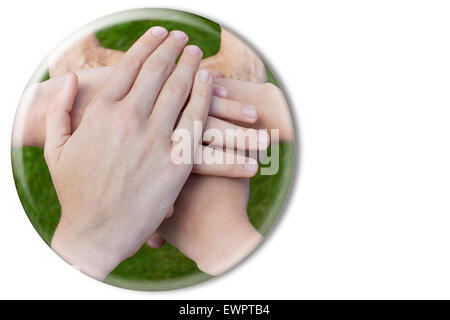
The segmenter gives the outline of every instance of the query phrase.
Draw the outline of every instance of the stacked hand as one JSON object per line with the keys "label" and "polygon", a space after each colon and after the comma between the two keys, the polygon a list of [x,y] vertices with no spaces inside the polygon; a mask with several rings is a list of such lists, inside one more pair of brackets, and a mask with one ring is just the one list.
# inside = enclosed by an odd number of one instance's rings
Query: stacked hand
{"label": "stacked hand", "polygon": [[[228,78],[262,83],[266,81],[266,74],[264,64],[254,51],[250,48],[241,40],[229,31],[221,27],[221,40],[219,52],[215,55],[204,59],[201,64],[201,68],[220,72]],[[109,49],[102,47],[94,34],[92,33],[79,39],[60,54],[54,56],[50,59],[49,72],[51,77],[56,77],[64,75],[68,72],[97,67],[116,65],[124,53],[121,51]]]}
{"label": "stacked hand", "polygon": [[175,203],[173,215],[164,221],[158,230],[159,234],[197,264],[202,271],[212,275],[218,275],[228,270],[248,255],[262,240],[262,236],[256,230],[250,222],[247,215],[247,206],[249,191],[249,183],[248,179],[217,177],[192,174],[187,181]]}
{"label": "stacked hand", "polygon": [[120,61],[124,53],[121,51],[109,49],[102,47],[94,34],[92,33],[81,38],[59,54],[54,55],[50,57],[49,71],[50,77],[57,77],[62,76],[72,71],[99,67],[115,65]]}
{"label": "stacked hand", "polygon": [[[293,136],[287,106],[281,93],[274,86],[217,78],[206,70],[198,70],[203,52],[196,46],[185,46],[188,38],[183,32],[174,31],[169,34],[162,27],[153,27],[140,38],[120,59],[114,67],[93,68],[80,71],[36,85],[27,91],[17,117],[13,139],[15,145],[45,145],[45,156],[62,208],[62,215],[51,246],[66,260],[97,279],[102,279],[123,260],[131,255],[146,241],[155,248],[163,243],[161,236],[194,260],[203,271],[215,275],[227,270],[257,246],[262,238],[249,222],[246,212],[248,196],[248,178],[256,174],[258,166],[240,153],[232,152],[234,158],[243,158],[242,162],[230,164],[193,164],[194,160],[211,151],[211,147],[201,145],[202,138],[194,134],[196,121],[205,129],[245,131],[247,126],[267,129],[284,128],[280,135],[284,141],[292,141]],[[188,144],[190,162],[177,164],[173,160],[173,151],[181,145]],[[176,131],[190,132],[190,140],[174,141]],[[258,138],[258,148],[267,148],[270,138],[262,133]],[[236,147],[224,141],[224,147]],[[175,60],[182,51],[181,57],[175,66]],[[231,151],[213,150],[225,154]],[[241,126],[224,121],[232,120]],[[243,148],[252,148],[250,143]]]}
{"label": "stacked hand", "polygon": [[[93,277],[102,279],[123,260],[133,254],[159,226],[172,206],[191,171],[195,154],[201,149],[199,140],[194,137],[194,121],[204,124],[210,103],[212,87],[212,77],[207,70],[197,71],[201,56],[200,48],[187,46],[175,68],[175,61],[187,41],[187,36],[177,30],[167,37],[166,29],[156,27],[149,30],[123,57],[101,89],[86,109],[79,127],[72,133],[71,128],[70,113],[77,86],[77,78],[73,75],[66,76],[58,101],[48,109],[44,152],[62,208],[62,216],[52,241],[52,247],[65,259]],[[187,130],[193,139],[182,143],[191,143],[192,151],[190,162],[177,165],[171,160],[171,152],[174,147],[171,137],[178,116],[194,82],[190,100],[177,125],[177,130]]]}

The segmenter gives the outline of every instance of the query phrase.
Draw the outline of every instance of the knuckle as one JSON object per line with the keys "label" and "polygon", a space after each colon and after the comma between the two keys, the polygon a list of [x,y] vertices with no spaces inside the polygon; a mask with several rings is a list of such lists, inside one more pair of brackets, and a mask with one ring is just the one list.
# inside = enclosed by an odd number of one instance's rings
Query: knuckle
{"label": "knuckle", "polygon": [[188,86],[186,82],[179,78],[176,78],[169,80],[166,85],[169,93],[179,96],[184,96],[187,94],[188,90]]}
{"label": "knuckle", "polygon": [[122,66],[127,69],[136,69],[140,68],[141,63],[137,56],[133,55],[128,55],[124,57],[123,60]]}
{"label": "knuckle", "polygon": [[[198,90],[197,91],[194,95],[202,100],[206,100],[210,99],[211,95],[211,89],[209,88],[202,88]],[[203,101],[201,102],[205,102],[207,101]]]}
{"label": "knuckle", "polygon": [[191,108],[187,109],[186,109],[183,114],[187,119],[194,121],[202,121],[203,119],[203,114],[200,112]]}
{"label": "knuckle", "polygon": [[141,38],[140,41],[141,46],[148,50],[151,50],[157,46],[158,44],[157,40],[154,37],[150,36],[145,36]]}
{"label": "knuckle", "polygon": [[[209,111],[210,101],[210,97],[208,96],[197,95],[192,97],[189,103],[190,106],[192,106],[198,110],[194,112],[200,113],[202,109],[208,109]],[[185,109],[188,110],[188,109],[189,108]]]}
{"label": "knuckle", "polygon": [[145,68],[151,72],[156,74],[158,75],[162,75],[166,74],[169,68],[169,65],[167,61],[161,58],[151,58],[145,63]]}

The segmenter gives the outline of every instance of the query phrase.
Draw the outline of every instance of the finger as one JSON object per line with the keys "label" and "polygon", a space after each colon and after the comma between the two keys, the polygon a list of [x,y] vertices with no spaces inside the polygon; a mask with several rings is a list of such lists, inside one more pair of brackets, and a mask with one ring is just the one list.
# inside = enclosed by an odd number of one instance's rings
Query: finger
{"label": "finger", "polygon": [[261,95],[261,89],[263,85],[259,83],[257,83],[246,81],[238,80],[223,78],[213,78],[213,85],[223,87],[227,92],[227,98],[236,101],[246,102],[250,97],[254,98],[251,100],[257,100],[264,99],[264,95]]}
{"label": "finger", "polygon": [[110,79],[106,84],[102,91],[102,93],[114,100],[121,100],[126,96],[136,79],[142,66],[146,60],[158,47],[167,36],[167,30],[158,26],[156,26],[151,28],[140,37],[123,56],[115,67]]}
{"label": "finger", "polygon": [[196,71],[197,71],[203,54],[199,47],[195,46],[187,46],[179,60],[174,70],[165,83],[160,93],[154,106],[150,117],[151,121],[151,126],[156,126],[160,128],[162,132],[165,131],[169,136],[172,134],[175,123],[184,104],[191,90]]}
{"label": "finger", "polygon": [[148,246],[155,249],[161,248],[165,243],[165,240],[156,232],[152,234],[147,241]]}
{"label": "finger", "polygon": [[45,153],[49,160],[57,159],[64,145],[71,136],[71,122],[70,113],[78,88],[78,77],[73,73],[68,73],[65,77],[58,95],[49,107],[46,120],[46,130]]}
{"label": "finger", "polygon": [[174,68],[176,60],[188,40],[187,36],[184,32],[176,30],[171,32],[169,37],[161,44],[145,62],[142,67],[131,90],[126,98],[127,102],[131,102],[131,105],[135,106],[145,115],[149,116],[153,106],[164,83]]}
{"label": "finger", "polygon": [[[214,148],[206,146],[202,146],[201,153],[199,152],[193,168],[193,173],[236,178],[240,177],[245,178],[249,178],[256,175],[259,167],[257,161],[249,158],[238,152],[231,150],[223,150],[220,148]],[[201,154],[201,161],[199,158]]]}
{"label": "finger", "polygon": [[213,85],[213,95],[218,97],[227,98],[227,93],[228,95],[227,89],[221,86],[215,85]]}
{"label": "finger", "polygon": [[270,144],[270,140],[269,136],[265,130],[259,130],[246,128],[209,116],[205,126],[202,141],[212,146],[223,146],[231,149],[248,150],[266,150]]}
{"label": "finger", "polygon": [[254,106],[236,101],[231,100],[213,96],[211,101],[211,105],[209,113],[211,115],[223,119],[230,120],[234,120],[238,121],[252,124],[256,122],[258,117],[256,108]]}
{"label": "finger", "polygon": [[[212,78],[208,70],[199,70],[196,75],[193,88],[189,102],[182,115],[175,131],[181,131],[182,137],[186,132],[189,137],[189,141],[182,141],[182,143],[190,143],[191,159],[193,159],[201,143],[203,128],[205,124],[211,101],[212,87]],[[196,133],[200,130],[200,134]],[[173,143],[173,147],[175,147]]]}
{"label": "finger", "polygon": [[[228,97],[227,96],[227,89],[224,87],[213,83],[213,95],[224,98]],[[211,77],[212,75],[213,79],[220,78],[224,78],[224,74],[222,72],[218,71],[211,71]]]}

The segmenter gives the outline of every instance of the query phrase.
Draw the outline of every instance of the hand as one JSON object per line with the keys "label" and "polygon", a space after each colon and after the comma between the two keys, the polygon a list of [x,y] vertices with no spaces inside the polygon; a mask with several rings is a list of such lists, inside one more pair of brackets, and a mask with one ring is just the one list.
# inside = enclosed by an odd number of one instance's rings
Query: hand
{"label": "hand", "polygon": [[201,67],[216,72],[220,72],[227,78],[253,82],[258,83],[262,83],[266,82],[266,72],[265,65],[256,53],[245,43],[228,30],[222,27],[221,30],[221,42],[219,52],[215,55],[207,58],[202,61]]}
{"label": "hand", "polygon": [[[194,121],[205,122],[210,104],[213,79],[207,70],[197,71],[201,57],[200,48],[193,46],[187,46],[175,68],[175,60],[187,42],[187,37],[183,32],[174,31],[167,38],[167,30],[156,26],[144,34],[122,58],[103,87],[86,109],[78,129],[72,133],[70,113],[77,89],[77,78],[75,74],[66,75],[59,97],[48,111],[44,153],[62,209],[62,215],[52,241],[53,249],[70,263],[77,266],[84,272],[98,279],[104,279],[115,266],[135,252],[158,227],[169,211],[191,171],[193,159],[200,148],[200,139],[194,135]],[[176,128],[190,133],[190,141],[180,141],[191,145],[190,163],[175,164],[171,158],[171,152],[177,145],[171,139],[177,118],[190,92],[191,98]]]}
{"label": "hand", "polygon": [[[46,132],[45,125],[45,120],[48,108],[54,99],[58,97],[58,93],[62,88],[64,77],[57,77],[43,82],[31,85],[25,92],[16,116],[12,142],[13,146],[36,146],[40,147],[44,146]],[[223,120],[233,120],[238,121],[246,126],[257,121],[257,113],[255,108],[244,103],[239,102],[226,99],[226,90],[216,85],[213,89],[214,95],[211,100],[210,116],[208,118],[206,124],[206,128],[219,130],[224,136],[226,130],[233,130],[236,132],[246,132],[247,128],[241,126],[240,127]],[[86,108],[100,90],[103,84],[112,73],[114,67],[102,67],[82,70],[77,72],[78,82],[78,91],[70,113],[72,132],[77,129],[82,119]],[[259,145],[263,149],[268,146],[269,141],[266,137],[266,143],[260,141]],[[232,167],[228,167],[227,172],[231,172]],[[246,144],[245,148],[250,148],[250,144]]]}
{"label": "hand", "polygon": [[244,81],[221,78],[215,78],[213,83],[227,90],[227,98],[251,105],[255,107],[258,115],[258,120],[250,126],[254,128],[259,129],[266,129],[270,131],[269,129],[278,129],[280,142],[288,142],[292,143],[294,139],[294,133],[289,108],[283,93],[279,88],[272,84],[268,83],[263,84]]}
{"label": "hand", "polygon": [[67,73],[84,69],[116,65],[122,57],[124,53],[121,51],[109,49],[102,47],[96,38],[95,34],[91,33],[83,37],[67,48],[60,54],[50,57],[49,68],[49,73],[52,78],[61,76]]}
{"label": "hand", "polygon": [[[246,213],[249,190],[249,184],[248,179],[235,179],[207,176],[203,176],[192,174],[187,181],[175,203],[173,215],[162,223],[158,230],[159,234],[170,243],[176,247],[188,257],[197,263],[200,270],[212,275],[217,275],[228,270],[244,258],[262,241],[262,237],[250,223]],[[153,247],[161,245],[161,239],[154,235],[150,240],[149,245]]]}
{"label": "hand", "polygon": [[[193,174],[188,180],[182,192],[183,197],[180,196],[177,202],[175,215],[161,226],[159,232],[152,235],[147,242],[150,247],[157,248],[161,247],[167,240],[200,265],[204,265],[201,252],[205,252],[205,257],[214,256],[214,251],[210,253],[204,247],[210,242],[199,242],[195,245],[188,245],[192,248],[198,248],[200,254],[194,255],[184,243],[191,243],[190,239],[209,234],[209,229],[213,233],[217,233],[216,229],[221,223],[208,225],[204,221],[211,221],[202,218],[204,214],[210,216],[210,210],[205,209],[214,207],[214,203],[218,203],[214,212],[225,217],[230,214],[240,212],[241,219],[248,221],[241,225],[247,225],[246,230],[254,230],[248,234],[256,232],[249,224],[245,209],[242,209],[242,202],[239,197],[244,194],[248,194],[248,188],[229,197],[226,201],[228,206],[241,208],[229,210],[221,204],[226,203],[216,199],[230,193],[218,191],[218,195],[213,194],[214,186],[212,185],[208,188],[193,188],[190,181],[195,179]],[[280,89],[271,84],[261,84],[215,77],[214,82],[226,90],[228,99],[234,99],[257,106],[258,116],[258,121],[252,125],[256,128],[273,129],[280,129],[280,142],[293,142],[294,136],[289,110],[285,99]],[[242,243],[249,246],[244,248],[242,258],[256,246],[258,236],[242,237]],[[231,184],[231,179],[214,179],[216,186]],[[185,212],[190,212],[197,217],[198,224],[191,224],[192,218],[186,219],[189,215]],[[201,185],[203,181],[212,180],[197,176],[195,184]],[[215,257],[220,265],[224,261],[224,265],[228,265],[225,257]],[[190,200],[194,198],[202,198],[201,204]],[[215,274],[207,267],[202,267],[206,273]],[[241,247],[237,247],[237,253],[241,252]],[[206,204],[204,208],[197,207]],[[239,238],[233,235],[233,239]],[[247,202],[245,199],[245,208]]]}
{"label": "hand", "polygon": [[[222,28],[220,50],[216,55],[207,58],[202,61],[200,68],[222,73],[225,77],[229,78],[262,83],[266,82],[266,73],[264,64],[255,52],[246,44],[226,29]],[[124,53],[121,51],[103,48],[98,41],[94,33],[92,33],[79,40],[69,47],[62,53],[50,59],[49,71],[51,78],[61,76],[67,73],[89,68],[115,65],[120,59]]]}

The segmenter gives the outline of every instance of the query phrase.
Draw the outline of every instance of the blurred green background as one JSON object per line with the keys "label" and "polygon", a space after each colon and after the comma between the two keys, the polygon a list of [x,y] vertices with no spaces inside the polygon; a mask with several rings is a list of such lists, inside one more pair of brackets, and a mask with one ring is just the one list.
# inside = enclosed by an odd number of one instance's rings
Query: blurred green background
{"label": "blurred green background", "polygon": [[[110,284],[126,288],[140,290],[166,290],[188,286],[212,278],[201,272],[194,263],[170,244],[166,245],[160,249],[153,249],[145,245],[133,256],[122,262],[104,281]],[[18,193],[24,208],[32,224],[47,244],[50,245],[52,237],[58,223],[60,215],[60,207],[41,148],[28,147],[12,149],[12,162],[14,177]],[[220,26],[210,20],[188,13],[171,10],[153,9],[151,20],[143,20],[126,22],[110,26],[97,31],[96,35],[103,47],[125,51],[148,29],[152,26],[158,25],[163,26],[170,31],[176,29],[185,31],[189,36],[189,44],[195,44],[203,50],[205,58],[216,54],[220,46]],[[287,194],[293,169],[294,153],[293,144],[280,144],[280,170],[276,175],[268,176],[258,175],[251,179],[250,188],[250,196],[248,204],[248,214],[251,222],[263,235],[267,232],[277,217],[282,207]],[[268,81],[277,84],[271,72],[266,68]],[[152,18],[158,15],[165,18],[160,20]],[[43,75],[42,80],[46,79],[48,75]]]}

